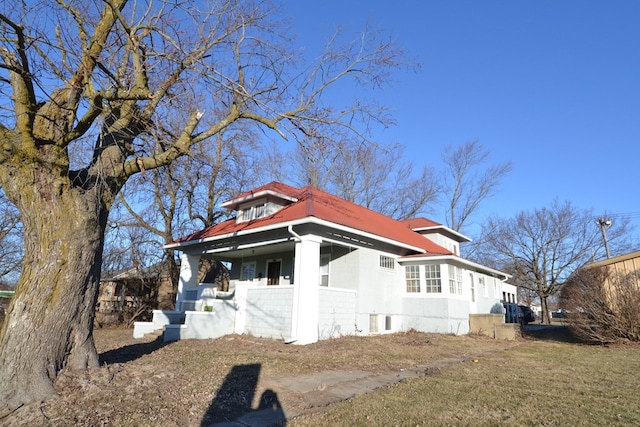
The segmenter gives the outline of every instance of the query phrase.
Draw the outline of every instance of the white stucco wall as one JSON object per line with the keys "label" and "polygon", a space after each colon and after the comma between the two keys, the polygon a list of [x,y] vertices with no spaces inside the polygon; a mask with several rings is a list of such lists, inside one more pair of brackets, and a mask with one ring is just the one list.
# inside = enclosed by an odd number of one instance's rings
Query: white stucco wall
{"label": "white stucco wall", "polygon": [[319,321],[318,325],[319,339],[325,339],[334,338],[345,335],[351,335],[355,334],[355,326],[356,291],[350,290],[321,287],[319,294]]}
{"label": "white stucco wall", "polygon": [[462,334],[467,334],[469,331],[469,305],[466,299],[430,296],[408,296],[402,299],[402,314],[398,316],[399,330],[406,331],[413,329],[424,332]]}
{"label": "white stucco wall", "polygon": [[329,287],[333,287],[345,289],[357,290],[359,282],[360,262],[358,254],[359,249],[350,251],[346,248],[341,247],[335,249],[332,254],[332,259],[329,265]]}
{"label": "white stucco wall", "polygon": [[246,300],[245,322],[243,333],[247,333],[254,336],[278,339],[286,339],[290,338],[291,332],[292,314],[293,294],[293,285],[289,286],[253,287],[247,289]]}

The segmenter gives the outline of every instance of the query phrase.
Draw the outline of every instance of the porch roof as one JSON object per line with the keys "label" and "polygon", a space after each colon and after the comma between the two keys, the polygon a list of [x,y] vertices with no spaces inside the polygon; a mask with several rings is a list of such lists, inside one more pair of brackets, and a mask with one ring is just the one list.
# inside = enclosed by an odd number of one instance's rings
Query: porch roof
{"label": "porch roof", "polygon": [[[333,224],[378,237],[386,241],[392,241],[404,247],[410,247],[415,252],[424,256],[457,255],[440,246],[418,233],[413,231],[407,223],[401,222],[310,186],[303,187],[299,189],[278,183],[272,183],[255,189],[264,192],[272,189],[295,200],[270,216],[250,221],[237,223],[234,218],[179,239],[171,243],[166,247],[178,248],[235,234],[248,234],[279,226],[286,226],[292,223],[300,223],[307,219],[311,221],[315,218],[320,220],[329,225]],[[246,197],[246,193],[240,196]]]}

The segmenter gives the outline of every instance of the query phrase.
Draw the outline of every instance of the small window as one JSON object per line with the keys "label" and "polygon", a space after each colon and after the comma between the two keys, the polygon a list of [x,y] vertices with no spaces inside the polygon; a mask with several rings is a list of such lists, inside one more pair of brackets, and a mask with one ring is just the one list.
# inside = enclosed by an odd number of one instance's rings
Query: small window
{"label": "small window", "polygon": [[239,209],[237,217],[237,222],[244,222],[253,220],[268,216],[265,202],[249,206],[243,207]]}
{"label": "small window", "polygon": [[241,276],[240,280],[245,281],[252,281],[255,277],[255,270],[256,266],[255,262],[251,262],[249,263],[243,263],[241,269]]}
{"label": "small window", "polygon": [[395,270],[395,259],[391,257],[383,255],[380,255],[379,266],[384,269]]}
{"label": "small window", "polygon": [[378,333],[378,315],[376,314],[370,314],[370,318],[369,331],[371,333]]}
{"label": "small window", "polygon": [[239,211],[238,220],[241,221],[249,221],[250,219],[251,207],[246,207],[248,208],[244,208]]}
{"label": "small window", "polygon": [[265,216],[265,203],[255,206],[254,212],[255,210],[254,219],[260,218]]}
{"label": "small window", "polygon": [[386,331],[390,331],[392,329],[391,316],[385,316],[385,329]]}
{"label": "small window", "polygon": [[475,289],[474,278],[473,273],[469,273],[470,279],[470,285],[471,301],[474,302],[475,302]]}
{"label": "small window", "polygon": [[420,293],[420,277],[419,266],[415,265],[410,265],[405,267],[406,285],[406,292],[411,293]]}
{"label": "small window", "polygon": [[481,287],[483,294],[483,295],[486,299],[488,296],[488,287],[484,280],[484,277],[480,276],[478,279],[479,286]]}
{"label": "small window", "polygon": [[319,281],[320,286],[325,286],[325,287],[329,285],[329,266],[331,258],[330,254],[322,254],[320,260],[320,276]]}

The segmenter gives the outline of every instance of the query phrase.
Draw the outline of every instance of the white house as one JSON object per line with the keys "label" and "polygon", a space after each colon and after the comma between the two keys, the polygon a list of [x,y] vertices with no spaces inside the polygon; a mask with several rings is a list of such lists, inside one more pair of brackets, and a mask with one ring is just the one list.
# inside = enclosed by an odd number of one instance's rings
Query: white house
{"label": "white house", "polygon": [[[213,338],[233,333],[275,338],[298,344],[306,344],[333,337],[352,334],[367,335],[414,330],[426,332],[465,334],[469,332],[470,313],[501,313],[503,301],[515,302],[516,287],[506,284],[507,274],[460,257],[459,244],[470,240],[464,235],[425,218],[398,221],[312,187],[296,188],[274,181],[223,203],[225,207],[237,212],[236,217],[175,241],[167,246],[183,252],[176,311],[155,311],[153,322],[137,322],[133,334],[138,337],[163,327],[165,341],[186,338]],[[230,270],[229,290],[221,293],[213,283],[198,283],[196,278],[200,260],[206,258],[224,263]]]}

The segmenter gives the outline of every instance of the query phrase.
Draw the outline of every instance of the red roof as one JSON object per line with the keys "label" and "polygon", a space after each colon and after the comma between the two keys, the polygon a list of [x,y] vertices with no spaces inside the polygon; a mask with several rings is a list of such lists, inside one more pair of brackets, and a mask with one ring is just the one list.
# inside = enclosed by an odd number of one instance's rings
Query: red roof
{"label": "red roof", "polygon": [[271,195],[277,198],[288,199],[292,202],[291,198],[295,198],[294,194],[296,194],[301,190],[286,184],[274,181],[270,183],[240,194],[233,198],[223,203],[222,206],[231,209],[237,209],[238,205],[244,201],[259,197],[266,195]]}
{"label": "red roof", "polygon": [[398,221],[366,208],[310,186],[303,187],[298,189],[281,183],[274,182],[238,196],[225,204],[241,199],[246,200],[253,194],[272,191],[298,200],[286,206],[270,216],[246,222],[237,223],[234,218],[177,240],[173,243],[180,244],[220,236],[241,231],[246,231],[312,217],[332,223],[344,226],[413,247],[432,255],[456,255],[451,252],[412,230],[406,222]]}
{"label": "red roof", "polygon": [[424,228],[440,227],[443,225],[429,219],[422,217],[417,218],[413,218],[402,221],[407,224],[410,229],[414,230]]}

